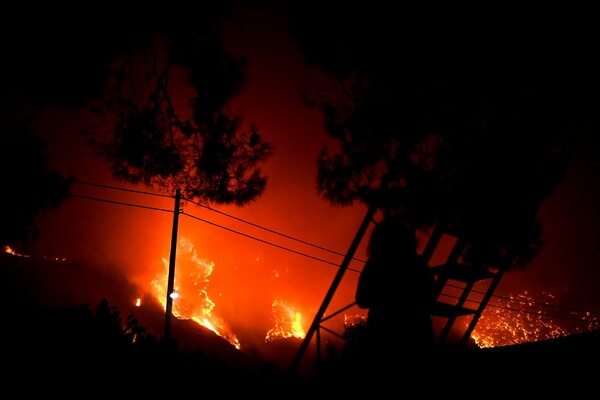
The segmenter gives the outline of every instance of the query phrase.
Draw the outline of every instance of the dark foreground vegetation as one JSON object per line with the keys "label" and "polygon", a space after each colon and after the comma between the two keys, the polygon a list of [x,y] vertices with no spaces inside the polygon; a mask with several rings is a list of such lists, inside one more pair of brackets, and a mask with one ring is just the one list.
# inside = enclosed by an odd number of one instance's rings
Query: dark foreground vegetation
{"label": "dark foreground vegetation", "polygon": [[[179,332],[170,340],[155,335],[146,328],[144,317],[122,313],[119,305],[101,297],[96,303],[83,303],[73,306],[50,306],[35,299],[20,273],[37,282],[36,290],[48,285],[43,275],[36,274],[31,260],[4,255],[0,264],[0,276],[6,300],[0,332],[0,357],[3,368],[0,381],[6,391],[14,390],[21,397],[58,395],[63,397],[82,398],[101,396],[119,398],[134,396],[138,398],[177,395],[189,397],[222,397],[256,395],[269,398],[308,397],[327,393],[350,397],[364,397],[367,389],[376,398],[392,391],[401,392],[419,390],[422,395],[479,393],[483,390],[531,392],[539,394],[557,389],[582,390],[594,382],[600,353],[600,333],[592,332],[533,343],[489,349],[466,349],[436,348],[429,354],[414,354],[410,344],[394,341],[394,332],[390,334],[389,350],[381,354],[368,354],[361,345],[359,330],[347,331],[347,344],[342,347],[324,346],[320,362],[308,356],[298,371],[293,371],[288,363],[277,363],[263,357],[238,351],[209,331],[201,334],[198,348],[182,344]],[[301,345],[298,339],[272,347],[273,353],[294,352]],[[174,319],[174,327],[184,322]]]}
{"label": "dark foreground vegetation", "polygon": [[71,308],[52,308],[32,307],[11,312],[7,316],[9,322],[2,331],[2,358],[5,366],[10,366],[3,378],[7,383],[26,382],[36,382],[31,385],[18,385],[22,391],[35,393],[39,390],[49,391],[60,394],[79,392],[115,390],[115,394],[124,393],[185,393],[196,390],[213,392],[217,390],[224,395],[241,390],[250,392],[287,383],[288,378],[282,370],[267,362],[233,361],[229,358],[207,353],[203,351],[180,347],[175,339],[158,338],[147,332],[133,315],[121,316],[118,307],[111,306],[108,300],[102,299],[95,307],[85,304]]}
{"label": "dark foreground vegetation", "polygon": [[590,333],[533,344],[483,350],[437,350],[432,354],[418,358],[410,356],[410,346],[405,359],[393,359],[385,354],[375,356],[360,354],[355,344],[336,350],[330,349],[312,373],[296,372],[264,360],[246,360],[238,362],[199,350],[182,349],[175,340],[157,338],[146,331],[133,315],[121,316],[117,307],[112,306],[103,298],[95,307],[85,304],[72,308],[50,308],[34,307],[6,312],[2,332],[2,356],[5,372],[2,377],[7,387],[16,388],[23,394],[89,395],[93,394],[142,395],[201,393],[218,393],[218,397],[231,395],[258,394],[268,397],[291,397],[326,391],[349,395],[355,394],[372,385],[375,392],[419,386],[424,393],[433,394],[448,390],[454,391],[466,383],[471,387],[485,388],[492,381],[509,379],[498,390],[506,389],[520,380],[525,389],[548,390],[548,386],[530,379],[537,377],[553,381],[553,385],[580,387],[596,373],[600,344],[598,333]]}

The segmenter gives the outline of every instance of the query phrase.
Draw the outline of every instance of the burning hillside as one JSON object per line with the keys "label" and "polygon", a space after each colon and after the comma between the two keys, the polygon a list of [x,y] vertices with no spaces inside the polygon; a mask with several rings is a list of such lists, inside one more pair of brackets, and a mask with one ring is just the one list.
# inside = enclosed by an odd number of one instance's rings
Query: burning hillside
{"label": "burning hillside", "polygon": [[[164,311],[168,265],[164,262],[164,272],[147,285],[152,292],[150,301],[139,295],[140,290],[122,279],[103,277],[66,260],[57,258],[37,260],[25,254],[20,254],[9,248],[4,248],[2,261],[3,272],[12,278],[14,295],[33,303],[45,303],[49,305],[75,305],[82,302],[95,303],[102,297],[111,298],[111,304],[120,305],[124,314],[131,312],[141,316],[140,322],[145,325],[144,317],[151,316],[149,302],[162,306],[163,315],[157,308],[152,318],[155,324],[153,332],[160,332]],[[558,297],[544,292],[535,296],[526,291],[518,295],[506,297],[495,296],[482,315],[471,337],[479,348],[488,348],[539,341],[600,329],[599,315],[592,312],[561,307]],[[179,242],[175,286],[179,297],[174,300],[173,313],[179,328],[185,321],[185,330],[194,330],[194,325],[204,330],[209,330],[238,350],[248,350],[231,326],[235,326],[236,321],[223,319],[219,314],[219,302],[222,298],[217,289],[212,287],[210,279],[217,265],[199,255],[191,241],[183,237]],[[294,343],[294,350],[305,336],[313,314],[296,304],[292,306],[282,299],[274,299],[271,304],[271,328],[261,332],[264,347],[282,346],[284,342]],[[175,338],[183,334],[184,330],[174,330]],[[346,315],[345,320],[356,322],[358,317],[351,318]],[[61,287],[49,283],[57,281],[63,282]],[[26,297],[16,291],[28,292]],[[19,263],[10,262],[11,258]]]}

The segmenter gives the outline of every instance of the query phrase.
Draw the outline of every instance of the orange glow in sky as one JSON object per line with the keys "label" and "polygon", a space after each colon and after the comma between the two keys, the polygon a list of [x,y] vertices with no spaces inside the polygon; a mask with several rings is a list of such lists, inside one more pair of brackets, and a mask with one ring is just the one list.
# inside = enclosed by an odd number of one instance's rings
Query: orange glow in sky
{"label": "orange glow in sky", "polygon": [[[316,184],[317,155],[328,140],[320,114],[305,107],[300,95],[302,88],[318,89],[330,83],[316,69],[305,65],[301,53],[288,39],[284,20],[264,9],[266,19],[247,19],[243,6],[225,25],[225,45],[233,54],[249,54],[248,88],[236,101],[235,108],[242,108],[246,125],[256,124],[264,138],[273,144],[275,153],[265,164],[263,169],[268,178],[267,189],[254,203],[244,207],[228,206],[208,208],[188,202],[183,203],[179,223],[175,288],[181,296],[173,302],[174,317],[191,320],[213,331],[239,349],[259,348],[271,339],[304,337],[366,212],[362,204],[344,208],[331,205],[318,196]],[[49,167],[67,176],[74,175],[79,181],[97,183],[108,187],[74,184],[72,198],[42,220],[40,240],[31,251],[35,256],[69,260],[92,271],[90,281],[64,281],[72,301],[97,303],[101,295],[124,308],[127,302],[143,309],[143,295],[150,294],[155,302],[164,307],[173,217],[174,200],[168,197],[153,196],[148,188],[123,183],[112,177],[109,166],[95,156],[80,134],[82,119],[74,112],[47,108],[42,111],[38,129],[48,143]],[[589,173],[590,165],[598,165],[585,136],[577,149],[583,154],[572,165],[565,182],[541,209],[547,246],[526,270],[505,274],[497,293],[522,293],[527,290],[541,289],[549,293],[569,293],[574,304],[591,309],[600,309],[597,287],[597,271],[598,215],[598,179]],[[504,343],[498,336],[501,331],[516,339],[519,329],[537,329],[526,321],[490,308],[481,321],[473,337],[480,346]],[[353,260],[330,305],[329,314],[353,302],[361,262]],[[104,287],[96,280],[96,274],[116,276],[126,289]],[[327,323],[342,332],[344,315]],[[363,240],[355,257],[364,260],[367,240]],[[109,188],[118,187],[149,193],[136,193]],[[359,314],[365,310],[351,309],[348,315]],[[154,334],[161,336],[160,324]]]}

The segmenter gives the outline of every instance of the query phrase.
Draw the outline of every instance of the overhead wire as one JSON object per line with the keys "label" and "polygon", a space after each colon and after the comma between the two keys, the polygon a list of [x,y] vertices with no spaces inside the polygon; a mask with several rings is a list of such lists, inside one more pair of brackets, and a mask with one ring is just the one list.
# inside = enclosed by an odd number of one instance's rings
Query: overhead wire
{"label": "overhead wire", "polygon": [[[546,317],[555,318],[566,319],[575,321],[586,322],[590,323],[591,322],[595,323],[600,324],[600,320],[598,321],[582,318],[571,317],[560,315],[550,314],[543,312],[542,313],[523,309],[519,309],[500,305],[491,303],[487,303],[486,307],[490,307],[529,314]],[[552,306],[547,304],[534,302],[527,302],[533,304],[537,306]],[[442,296],[447,297],[458,299],[459,296],[447,294],[442,294]],[[558,309],[562,309],[569,310],[569,307],[564,307],[555,305],[554,307]],[[471,303],[480,304],[476,301],[472,300],[466,300],[466,302]],[[590,313],[590,311],[580,310],[582,312],[586,313]],[[500,297],[502,296],[493,295],[493,297]]]}
{"label": "overhead wire", "polygon": [[[295,254],[328,264],[335,266],[339,266],[339,264],[323,259],[283,246],[273,243],[239,231],[215,223],[187,213],[182,211],[182,214],[194,219],[226,230],[237,234],[257,241],[277,248],[291,252]],[[350,268],[347,269],[355,272],[359,272],[361,271]]]}
{"label": "overhead wire", "polygon": [[[213,222],[196,216],[180,210],[180,213],[198,221],[206,223],[242,236],[286,251],[330,265],[339,266],[339,264],[271,242]],[[281,236],[334,254],[343,256],[344,254],[307,242],[231,215],[194,201],[187,199],[185,200],[194,204],[247,224]],[[90,200],[157,211],[173,213],[173,209],[167,209],[136,204],[70,193],[69,196]],[[582,309],[549,304],[526,300],[522,300],[507,296],[493,294],[492,297],[505,299],[522,303],[530,303],[538,306],[551,307],[559,309],[585,313],[593,313],[600,314],[600,311],[591,311]],[[118,190],[140,194],[164,197],[173,199],[174,196],[112,186],[82,181],[73,181],[76,183],[108,189]],[[528,313],[550,317],[575,320],[575,321],[594,322],[587,319],[576,318],[535,312],[507,307],[489,303],[488,306],[513,311]],[[350,271],[360,273],[360,269],[346,268]],[[473,292],[482,294],[486,293],[472,289]],[[446,294],[443,296],[454,297],[458,297]],[[354,259],[363,262],[365,260],[358,259]]]}
{"label": "overhead wire", "polygon": [[170,195],[162,194],[151,192],[125,188],[95,183],[84,181],[74,180],[73,183],[103,188],[122,191],[140,194],[155,196],[160,197],[172,198],[175,196]]}
{"label": "overhead wire", "polygon": [[172,213],[174,211],[172,210],[159,208],[124,202],[112,200],[83,195],[74,194],[70,193],[68,197],[73,197],[102,202],[110,203],[114,204],[127,206],[152,210]]}
{"label": "overhead wire", "polygon": [[[329,249],[322,246],[311,243],[263,226],[246,220],[213,208],[209,206],[184,197],[182,200],[235,220],[285,238],[327,252],[344,257],[344,253]],[[106,185],[76,180],[75,183],[103,188],[156,196],[165,197],[173,199],[173,195],[158,194],[156,193]],[[315,257],[266,241],[238,231],[233,232],[273,246],[288,250],[297,254],[318,260],[328,264],[337,265],[337,263],[333,263],[326,260]],[[222,228],[228,230],[232,230],[221,225],[213,223],[209,221],[184,212],[180,213],[190,216],[199,220]],[[358,258],[353,258],[353,260],[365,263],[366,261]],[[361,272],[358,270],[347,268],[355,272]],[[166,211],[172,212],[171,209]]]}
{"label": "overhead wire", "polygon": [[[207,205],[202,204],[189,199],[184,199],[187,201],[194,204],[225,216],[232,219],[242,222],[246,224],[269,232],[306,245],[328,252],[344,257],[345,257],[345,254],[340,252],[329,249],[288,235],[282,233],[248,221],[243,219],[221,211],[213,208]],[[366,261],[361,259],[352,257],[354,260],[359,261],[364,263]]]}
{"label": "overhead wire", "polygon": [[[591,313],[600,315],[600,311],[588,310],[583,309],[574,307],[562,306],[523,299],[519,299],[514,297],[503,295],[498,294],[494,294],[493,297],[503,299],[509,301],[518,302],[523,304],[527,304],[529,303],[544,307],[561,309],[563,310],[576,312],[587,313]],[[487,293],[474,289],[472,289],[471,292],[483,295]],[[447,283],[447,286],[455,288],[462,289],[460,286]],[[447,294],[442,294],[445,296],[458,298],[459,297]]]}

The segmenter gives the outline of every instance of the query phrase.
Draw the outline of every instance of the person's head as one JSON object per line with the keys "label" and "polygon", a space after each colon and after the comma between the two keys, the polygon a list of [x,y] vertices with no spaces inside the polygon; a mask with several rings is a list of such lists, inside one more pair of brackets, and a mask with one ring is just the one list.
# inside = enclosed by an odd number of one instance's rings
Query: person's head
{"label": "person's head", "polygon": [[398,255],[407,254],[411,255],[416,254],[417,242],[414,230],[407,224],[397,219],[387,218],[376,224],[371,235],[368,248],[368,255],[385,254],[394,254]]}

